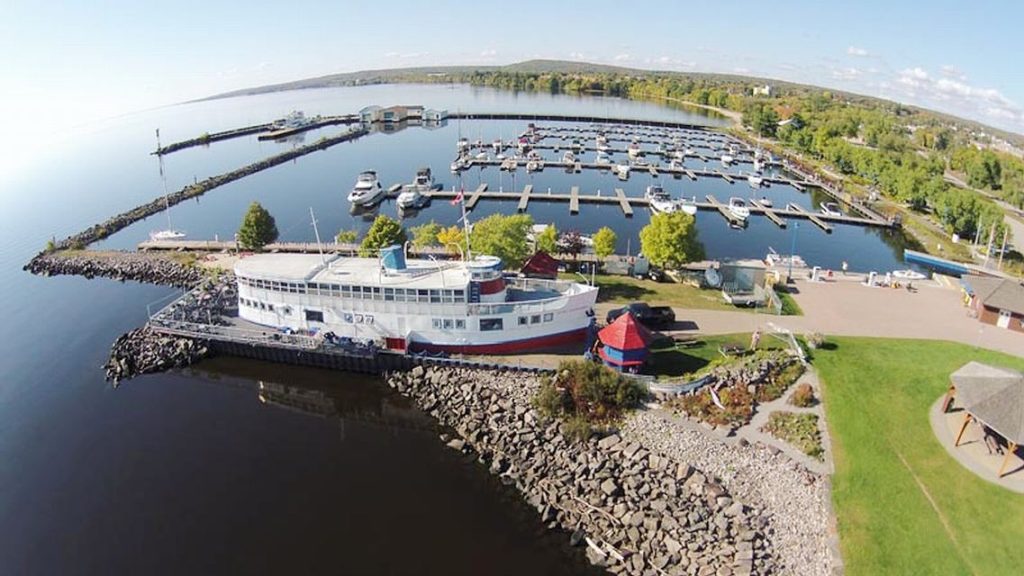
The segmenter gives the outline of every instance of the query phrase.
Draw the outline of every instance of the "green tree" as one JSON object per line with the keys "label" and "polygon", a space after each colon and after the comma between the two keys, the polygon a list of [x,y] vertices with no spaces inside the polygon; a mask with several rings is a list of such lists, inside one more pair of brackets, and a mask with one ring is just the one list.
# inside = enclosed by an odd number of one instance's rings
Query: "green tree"
{"label": "green tree", "polygon": [[456,255],[464,255],[466,248],[466,241],[464,232],[461,227],[453,225],[447,228],[444,228],[437,233],[438,243],[446,248],[449,254]]}
{"label": "green tree", "polygon": [[682,212],[657,214],[652,217],[650,223],[641,230],[640,235],[642,252],[652,264],[668,268],[674,268],[684,263],[703,258],[703,248],[698,239],[694,217]]}
{"label": "green tree", "polygon": [[278,237],[278,231],[273,216],[257,202],[252,202],[247,210],[237,234],[238,242],[242,248],[250,250],[260,250],[266,245],[276,241]]}
{"label": "green tree", "polygon": [[617,239],[617,235],[610,227],[602,227],[593,236],[594,249],[597,256],[602,260],[615,253]]}
{"label": "green tree", "polygon": [[354,230],[340,230],[337,234],[335,238],[335,242],[339,244],[353,244],[357,243],[358,239],[358,231],[353,229]]}
{"label": "green tree", "polygon": [[412,238],[412,245],[417,248],[425,248],[431,246],[435,246],[439,245],[438,234],[441,232],[442,228],[439,224],[432,220],[431,221],[411,228]]}
{"label": "green tree", "polygon": [[379,215],[374,221],[364,238],[360,247],[360,255],[367,257],[375,256],[380,249],[396,244],[401,245],[407,241],[407,237],[406,232],[399,222],[385,215]]}
{"label": "green tree", "polygon": [[478,221],[474,226],[470,238],[470,245],[474,253],[482,255],[492,255],[501,258],[507,267],[515,268],[521,265],[529,255],[529,249],[527,235],[533,223],[532,217],[526,214],[505,215],[495,214]]}
{"label": "green tree", "polygon": [[558,231],[553,223],[547,226],[541,233],[535,236],[535,246],[537,251],[542,251],[551,254],[555,254],[558,249],[558,240],[559,238]]}

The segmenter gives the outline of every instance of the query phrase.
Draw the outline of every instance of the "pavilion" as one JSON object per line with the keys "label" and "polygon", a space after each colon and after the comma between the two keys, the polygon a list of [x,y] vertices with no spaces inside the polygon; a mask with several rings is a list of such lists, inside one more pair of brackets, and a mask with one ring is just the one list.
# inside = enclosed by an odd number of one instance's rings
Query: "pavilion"
{"label": "pavilion", "polygon": [[1019,446],[1024,445],[1024,374],[1014,370],[992,366],[973,361],[963,366],[951,375],[951,384],[942,405],[943,411],[948,412],[954,403],[964,410],[965,415],[953,445],[958,446],[968,426],[973,422],[984,427],[1003,438],[1007,445],[1005,456],[995,476],[1001,477],[1011,457]]}
{"label": "pavilion", "polygon": [[598,339],[602,346],[598,353],[601,358],[606,365],[619,371],[633,371],[644,363],[649,352],[647,347],[652,338],[651,332],[636,320],[631,312],[626,312],[598,333]]}

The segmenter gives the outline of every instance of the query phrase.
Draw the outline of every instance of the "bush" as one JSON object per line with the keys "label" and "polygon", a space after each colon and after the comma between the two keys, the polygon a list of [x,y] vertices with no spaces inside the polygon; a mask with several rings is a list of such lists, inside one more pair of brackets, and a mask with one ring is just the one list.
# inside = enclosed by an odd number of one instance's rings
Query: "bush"
{"label": "bush", "polygon": [[785,363],[778,365],[768,373],[768,382],[759,388],[757,400],[763,402],[771,401],[781,397],[784,392],[803,374],[804,370],[803,364],[790,358]]}
{"label": "bush", "polygon": [[813,389],[811,385],[807,383],[803,383],[796,388],[790,399],[791,404],[798,407],[809,407],[814,405],[816,401]]}
{"label": "bush", "polygon": [[817,349],[821,347],[825,343],[825,339],[824,335],[818,332],[813,332],[805,335],[805,340],[809,348],[813,349]]}
{"label": "bush", "polygon": [[647,390],[640,382],[622,375],[602,365],[592,362],[573,360],[560,363],[556,377],[544,379],[531,401],[532,405],[543,418],[561,418],[571,425],[573,420],[580,419],[590,426],[597,424],[609,424],[628,410],[639,406],[647,396]]}
{"label": "bush", "polygon": [[824,450],[818,425],[818,416],[814,414],[797,414],[786,412],[774,412],[770,414],[768,422],[762,429],[779,439],[792,445],[807,455],[819,460],[823,460]]}
{"label": "bush", "polygon": [[591,425],[585,417],[581,415],[577,415],[566,420],[565,425],[565,433],[570,439],[579,442],[587,441],[593,433]]}
{"label": "bush", "polygon": [[571,404],[571,400],[568,395],[566,390],[556,386],[550,378],[546,378],[542,383],[540,388],[531,401],[532,407],[543,417],[549,419],[557,418],[567,411]]}

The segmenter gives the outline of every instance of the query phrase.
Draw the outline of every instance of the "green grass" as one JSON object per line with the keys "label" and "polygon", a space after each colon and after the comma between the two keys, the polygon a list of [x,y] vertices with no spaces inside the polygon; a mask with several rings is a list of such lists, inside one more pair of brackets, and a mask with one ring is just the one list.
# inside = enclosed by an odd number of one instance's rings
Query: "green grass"
{"label": "green grass", "polygon": [[776,285],[775,292],[777,294],[782,305],[781,314],[785,316],[802,316],[803,314],[802,310],[788,290],[788,287]]}
{"label": "green grass", "polygon": [[[833,483],[833,500],[838,520],[845,567],[848,575],[903,574],[1018,574],[1024,559],[1024,497],[984,481],[950,458],[930,429],[928,410],[947,389],[949,374],[971,359],[1024,370],[1024,359],[948,342],[830,337],[828,349],[814,350],[814,362],[823,383],[825,407],[833,443],[836,471]],[[936,503],[934,509],[920,485]]]}
{"label": "green grass", "polygon": [[[750,346],[751,336],[748,332],[723,335],[710,335],[686,344],[676,345],[669,339],[654,342],[651,346],[651,355],[643,373],[655,375],[659,378],[673,378],[696,373],[708,367],[714,362],[725,360],[718,349],[724,345]],[[763,336],[758,349],[783,348],[784,344],[780,341]]]}
{"label": "green grass", "polygon": [[[599,289],[598,302],[605,302],[626,304],[636,301],[644,301],[654,305],[661,305],[685,308],[723,310],[737,310],[737,308],[724,301],[720,291],[700,288],[686,284],[670,282],[657,282],[650,280],[638,280],[632,277],[608,275],[597,275],[594,280]],[[567,279],[580,279],[575,274],[561,276]]]}

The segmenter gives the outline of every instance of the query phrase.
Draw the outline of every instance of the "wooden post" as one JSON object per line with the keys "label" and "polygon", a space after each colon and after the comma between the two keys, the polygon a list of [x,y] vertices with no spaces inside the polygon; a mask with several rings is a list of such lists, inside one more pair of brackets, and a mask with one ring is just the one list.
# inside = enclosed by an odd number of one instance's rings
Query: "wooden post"
{"label": "wooden post", "polygon": [[958,446],[965,431],[972,417],[969,413],[965,413],[964,419],[962,425],[958,434],[957,435],[954,445],[956,447]]}
{"label": "wooden post", "polygon": [[952,402],[955,396],[955,385],[951,384],[948,389],[943,401],[941,409],[941,413],[947,413],[952,406]]}
{"label": "wooden post", "polygon": [[1000,467],[997,473],[997,478],[1002,478],[1004,470],[1010,458],[1014,453],[1017,447],[1015,443],[1008,441],[1008,445],[1007,449],[1006,454]]}

